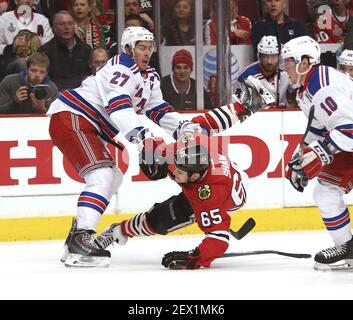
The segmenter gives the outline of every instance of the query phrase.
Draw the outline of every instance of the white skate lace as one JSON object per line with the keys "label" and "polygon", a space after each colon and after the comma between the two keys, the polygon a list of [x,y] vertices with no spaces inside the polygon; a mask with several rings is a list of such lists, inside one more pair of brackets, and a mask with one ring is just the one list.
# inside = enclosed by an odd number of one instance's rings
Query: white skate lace
{"label": "white skate lace", "polygon": [[347,250],[347,246],[344,244],[342,245],[333,247],[326,249],[320,252],[327,258],[327,259],[339,256],[345,254]]}
{"label": "white skate lace", "polygon": [[103,231],[96,239],[96,240],[100,246],[104,249],[108,247],[109,245],[114,244],[113,232],[114,228],[115,227],[109,227],[109,228]]}

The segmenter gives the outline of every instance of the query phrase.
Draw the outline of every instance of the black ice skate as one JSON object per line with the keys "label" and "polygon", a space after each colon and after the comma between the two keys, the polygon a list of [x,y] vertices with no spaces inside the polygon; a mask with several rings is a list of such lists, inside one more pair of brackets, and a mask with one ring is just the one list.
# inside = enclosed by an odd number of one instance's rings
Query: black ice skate
{"label": "black ice skate", "polygon": [[68,245],[68,256],[65,262],[65,266],[70,267],[109,267],[111,258],[110,252],[101,248],[97,243],[95,237],[95,231],[91,230],[76,230],[72,235]]}
{"label": "black ice skate", "polygon": [[73,218],[72,223],[72,225],[68,235],[65,242],[64,247],[64,252],[60,260],[64,264],[67,258],[69,253],[68,246],[69,243],[71,239],[74,232],[76,231],[77,227],[77,222],[76,218]]}
{"label": "black ice skate", "polygon": [[325,271],[330,270],[346,270],[353,269],[353,237],[351,240],[343,244],[323,250],[316,254],[314,259],[316,262],[314,266],[315,270]]}
{"label": "black ice skate", "polygon": [[116,223],[111,225],[111,226],[107,228],[98,236],[96,240],[100,247],[104,249],[105,249],[109,246],[115,242],[119,244],[120,245],[125,245],[128,239],[128,237],[122,234],[121,230],[121,226],[120,223]]}

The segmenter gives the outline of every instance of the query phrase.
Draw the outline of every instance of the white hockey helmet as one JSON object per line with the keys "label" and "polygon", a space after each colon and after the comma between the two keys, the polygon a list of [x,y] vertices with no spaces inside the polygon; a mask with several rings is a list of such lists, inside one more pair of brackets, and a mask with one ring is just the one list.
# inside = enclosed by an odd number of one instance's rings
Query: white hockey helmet
{"label": "white hockey helmet", "polygon": [[123,31],[121,41],[121,47],[123,52],[126,53],[126,46],[129,46],[132,50],[135,48],[136,42],[141,41],[154,41],[154,35],[150,31],[143,27],[128,27]]}
{"label": "white hockey helmet", "polygon": [[296,64],[300,64],[303,56],[308,56],[310,65],[315,65],[320,63],[321,50],[319,44],[315,40],[308,36],[303,36],[301,37],[295,38],[289,41],[283,46],[281,54],[282,61],[287,58],[294,58]]}
{"label": "white hockey helmet", "polygon": [[258,54],[279,54],[279,48],[277,40],[278,39],[274,36],[268,35],[270,36],[263,36],[258,44],[257,48]]}
{"label": "white hockey helmet", "polygon": [[345,49],[337,59],[338,61],[338,65],[351,66],[353,66],[353,50],[351,50]]}

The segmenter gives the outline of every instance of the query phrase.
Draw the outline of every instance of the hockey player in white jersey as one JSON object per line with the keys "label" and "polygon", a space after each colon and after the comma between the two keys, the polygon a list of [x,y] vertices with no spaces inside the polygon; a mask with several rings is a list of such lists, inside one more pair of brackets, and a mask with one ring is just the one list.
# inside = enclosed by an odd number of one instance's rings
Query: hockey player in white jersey
{"label": "hockey player in white jersey", "polygon": [[288,74],[293,85],[298,87],[297,98],[298,104],[307,117],[312,106],[314,110],[314,116],[308,132],[305,138],[305,147],[301,148],[288,164],[289,168],[287,176],[294,188],[302,192],[307,184],[307,179],[318,178],[314,191],[314,199],[319,208],[324,223],[336,246],[321,251],[316,254],[314,268],[318,270],[353,269],[353,243],[349,211],[343,199],[343,195],[351,191],[353,186],[353,81],[349,76],[333,68],[319,65],[320,61],[320,46],[311,38],[306,36],[294,39],[285,44],[282,53],[284,69]]}
{"label": "hockey player in white jersey", "polygon": [[77,209],[77,217],[74,221],[65,245],[65,252],[61,260],[68,266],[108,266],[110,262],[110,252],[103,249],[95,239],[96,227],[111,198],[122,183],[123,175],[106,148],[105,142],[116,145],[113,139],[120,131],[128,141],[137,143],[140,151],[140,168],[151,179],[157,179],[167,175],[166,167],[157,163],[155,159],[156,141],[150,131],[144,127],[138,114],[144,115],[176,137],[186,131],[217,130],[224,130],[235,124],[238,120],[243,121],[252,114],[265,106],[266,89],[260,90],[261,85],[255,79],[247,81],[243,88],[242,103],[235,102],[208,112],[189,121],[164,100],[160,88],[160,78],[156,71],[148,66],[154,47],[154,38],[152,33],[141,27],[129,27],[124,30],[121,41],[123,53],[112,58],[93,76],[86,79],[79,88],[66,90],[51,104],[48,114],[51,118],[49,132],[54,143],[71,163],[86,183],[85,187],[78,200]]}
{"label": "hockey player in white jersey", "polygon": [[337,61],[338,69],[346,73],[351,77],[353,77],[353,50],[351,50],[345,49],[337,59]]}
{"label": "hockey player in white jersey", "polygon": [[258,55],[258,61],[255,62],[246,67],[240,74],[237,81],[243,81],[250,76],[253,76],[265,83],[266,86],[271,89],[274,94],[279,95],[278,100],[279,106],[273,105],[277,107],[288,107],[288,103],[287,96],[293,96],[293,91],[290,86],[290,82],[288,76],[284,71],[280,70],[280,79],[278,79],[279,69],[279,48],[276,36],[267,35],[262,37],[257,47]]}

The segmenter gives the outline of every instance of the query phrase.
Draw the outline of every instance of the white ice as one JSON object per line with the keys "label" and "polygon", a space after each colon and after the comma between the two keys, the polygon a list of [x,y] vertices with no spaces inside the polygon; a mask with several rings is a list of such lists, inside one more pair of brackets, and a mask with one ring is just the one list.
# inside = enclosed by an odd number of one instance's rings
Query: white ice
{"label": "white ice", "polygon": [[[203,236],[173,236],[136,239],[130,240],[126,246],[118,246],[111,248],[112,262],[108,269],[80,269],[66,268],[59,262],[63,243],[60,241],[0,243],[0,299],[95,299],[138,300],[142,299],[163,300],[195,299],[200,300],[273,299],[353,299],[353,272],[321,272],[313,270],[313,260],[288,258],[276,255],[265,255],[228,258],[215,261],[212,268],[189,271],[174,271],[165,269],[160,263],[164,253],[174,250],[188,250],[195,247],[201,240]],[[325,231],[313,232],[260,233],[250,234],[240,241],[232,240],[228,252],[270,249],[291,252],[312,254],[331,245],[330,239]]]}

